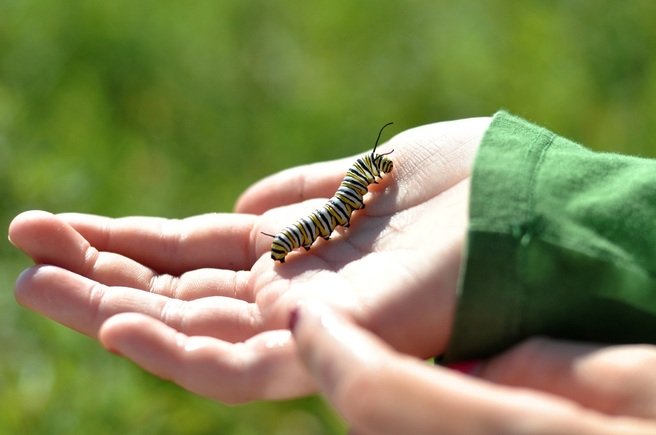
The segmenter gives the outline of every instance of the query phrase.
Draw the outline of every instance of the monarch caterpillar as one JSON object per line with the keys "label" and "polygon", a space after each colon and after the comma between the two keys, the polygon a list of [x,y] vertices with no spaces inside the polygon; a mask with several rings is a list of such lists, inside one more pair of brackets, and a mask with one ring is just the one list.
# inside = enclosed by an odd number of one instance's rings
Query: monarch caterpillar
{"label": "monarch caterpillar", "polygon": [[389,173],[393,168],[393,161],[386,157],[395,150],[380,154],[375,152],[383,130],[393,122],[384,125],[379,132],[372,152],[356,160],[346,174],[334,196],[328,200],[324,206],[314,211],[308,216],[302,218],[282,230],[276,235],[261,233],[273,238],[271,249],[271,258],[275,261],[285,262],[285,257],[293,250],[302,246],[307,251],[318,237],[328,240],[337,225],[349,227],[352,211],[365,208],[363,197],[368,191],[368,186],[373,183],[377,183],[377,179],[381,179],[383,173]]}

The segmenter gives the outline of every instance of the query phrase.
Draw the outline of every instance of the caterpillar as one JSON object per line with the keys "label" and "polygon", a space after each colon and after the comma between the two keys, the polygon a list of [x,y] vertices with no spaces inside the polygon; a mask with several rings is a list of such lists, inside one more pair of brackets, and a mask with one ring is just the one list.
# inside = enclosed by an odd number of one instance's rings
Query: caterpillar
{"label": "caterpillar", "polygon": [[372,152],[358,159],[347,172],[339,187],[333,197],[329,199],[325,205],[281,230],[277,235],[261,233],[273,238],[271,249],[271,257],[274,261],[285,262],[285,258],[292,250],[302,247],[307,251],[318,237],[328,240],[337,226],[349,227],[352,211],[365,208],[363,197],[368,191],[368,186],[373,183],[377,184],[377,179],[382,179],[382,174],[391,172],[393,168],[393,161],[386,157],[395,150],[376,155],[376,148],[383,130],[393,122],[389,122],[380,129]]}

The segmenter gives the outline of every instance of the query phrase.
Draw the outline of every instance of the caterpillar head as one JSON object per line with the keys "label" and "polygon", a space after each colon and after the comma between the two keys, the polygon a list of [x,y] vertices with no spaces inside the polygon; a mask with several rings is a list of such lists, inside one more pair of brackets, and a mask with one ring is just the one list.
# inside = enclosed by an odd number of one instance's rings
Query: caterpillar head
{"label": "caterpillar head", "polygon": [[386,153],[380,154],[375,153],[381,135],[384,128],[394,123],[393,122],[389,122],[382,127],[379,132],[377,137],[376,142],[371,154],[371,158],[374,163],[379,170],[384,173],[388,173],[392,171],[393,167],[393,161],[385,156],[390,154],[395,150],[392,150]]}
{"label": "caterpillar head", "polygon": [[380,171],[384,173],[388,173],[392,171],[393,167],[393,161],[386,156],[392,153],[395,150],[392,150],[383,154],[373,155],[373,160],[376,166]]}

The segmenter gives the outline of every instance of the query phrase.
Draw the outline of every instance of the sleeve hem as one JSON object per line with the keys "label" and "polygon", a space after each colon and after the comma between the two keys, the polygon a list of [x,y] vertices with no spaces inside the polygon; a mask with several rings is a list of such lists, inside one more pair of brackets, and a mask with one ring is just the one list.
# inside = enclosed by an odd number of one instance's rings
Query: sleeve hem
{"label": "sleeve hem", "polygon": [[656,161],[602,153],[595,153],[539,127],[500,111],[495,116],[484,137],[474,165],[470,202],[470,221],[465,255],[463,259],[454,326],[445,356],[447,362],[485,357],[496,353],[530,336],[543,335],[564,339],[613,343],[656,343],[656,277],[653,260],[656,256],[656,225]]}
{"label": "sleeve hem", "polygon": [[491,353],[498,350],[524,329],[523,308],[527,302],[522,278],[523,258],[518,253],[522,245],[530,243],[534,233],[539,231],[540,221],[534,216],[534,190],[540,166],[554,139],[554,134],[500,110],[496,115],[484,136],[474,167],[470,203],[470,218],[466,254],[463,259],[455,321],[453,332],[445,357],[446,361],[456,361]]}

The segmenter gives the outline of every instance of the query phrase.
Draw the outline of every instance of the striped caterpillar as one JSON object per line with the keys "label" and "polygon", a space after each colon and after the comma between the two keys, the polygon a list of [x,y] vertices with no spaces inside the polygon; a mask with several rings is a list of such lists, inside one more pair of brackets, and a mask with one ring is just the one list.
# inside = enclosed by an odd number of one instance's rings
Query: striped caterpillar
{"label": "striped caterpillar", "polygon": [[328,240],[337,225],[349,227],[352,211],[365,208],[363,197],[368,191],[368,186],[381,178],[383,173],[389,173],[393,168],[393,161],[386,157],[395,150],[380,154],[375,152],[383,130],[393,122],[384,125],[380,130],[373,149],[371,153],[357,159],[346,174],[334,196],[322,207],[314,211],[308,216],[302,218],[282,230],[276,235],[261,233],[273,238],[271,249],[271,259],[285,263],[285,258],[292,250],[301,247],[308,251],[318,237]]}

